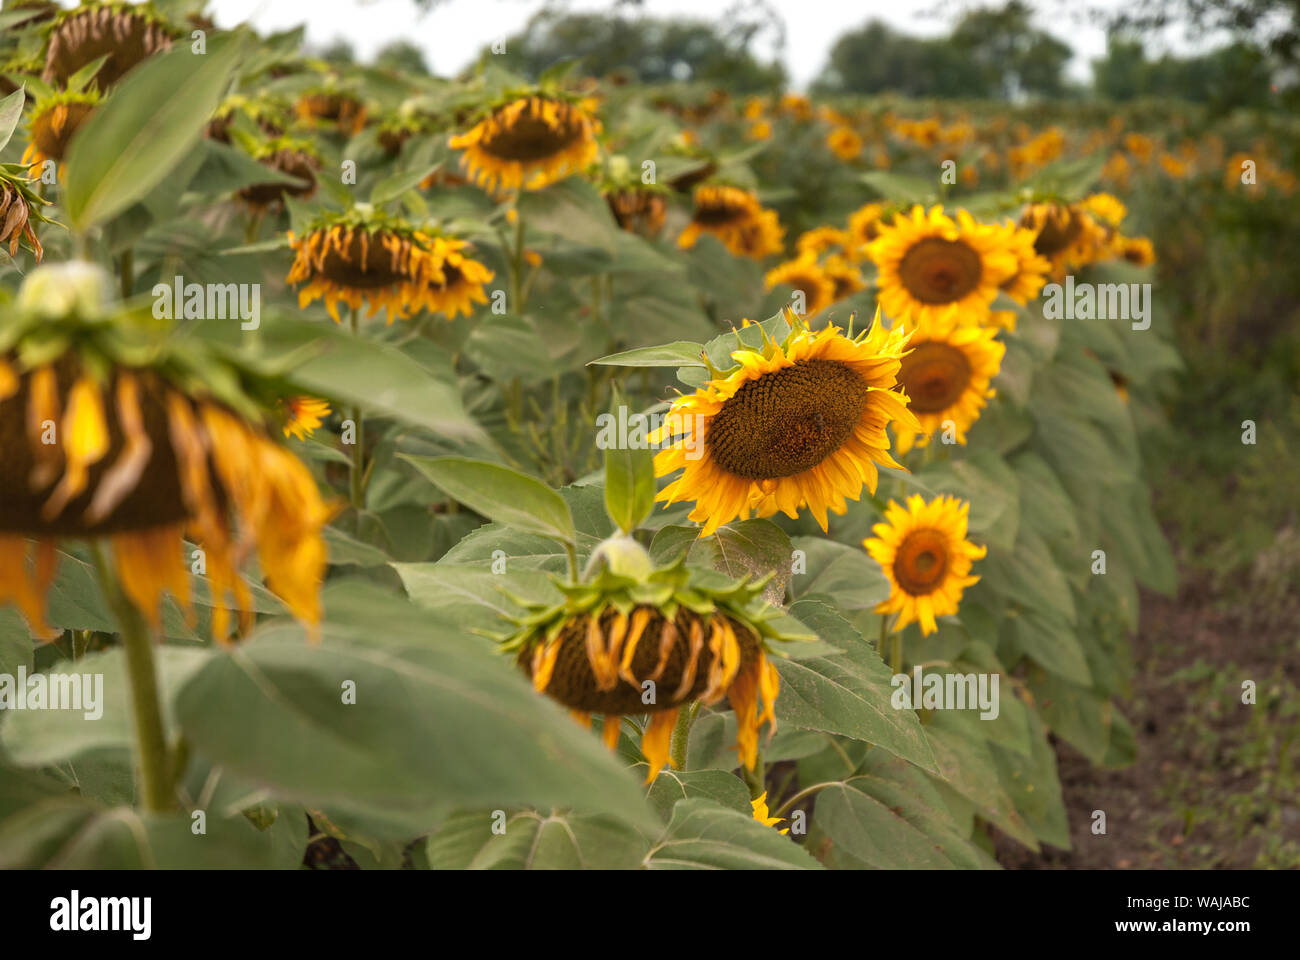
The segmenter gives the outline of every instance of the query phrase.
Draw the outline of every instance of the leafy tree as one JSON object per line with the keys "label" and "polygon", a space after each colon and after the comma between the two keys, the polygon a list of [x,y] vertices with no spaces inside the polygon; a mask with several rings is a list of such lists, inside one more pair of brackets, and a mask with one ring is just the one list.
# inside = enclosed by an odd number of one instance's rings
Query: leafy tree
{"label": "leafy tree", "polygon": [[375,65],[414,74],[428,75],[430,72],[422,50],[412,42],[404,40],[396,40],[387,44],[378,51],[375,58]]}
{"label": "leafy tree", "polygon": [[976,64],[984,78],[983,88],[1011,100],[1021,94],[1055,97],[1062,96],[1066,90],[1062,72],[1074,53],[1069,46],[1031,23],[1033,12],[1022,0],[1010,0],[1003,7],[971,10],[953,28],[949,43]]}
{"label": "leafy tree", "polygon": [[814,87],[820,92],[874,93],[892,91],[915,97],[978,97],[991,95],[984,73],[964,55],[947,41],[919,38],[896,32],[880,21],[871,21],[859,29],[842,35],[833,46],[827,65]]}

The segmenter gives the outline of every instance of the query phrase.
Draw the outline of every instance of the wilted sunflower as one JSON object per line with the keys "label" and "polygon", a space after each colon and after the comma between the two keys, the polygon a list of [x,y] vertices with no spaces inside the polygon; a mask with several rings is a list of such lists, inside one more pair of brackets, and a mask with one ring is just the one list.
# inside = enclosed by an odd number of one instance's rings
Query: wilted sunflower
{"label": "wilted sunflower", "polygon": [[306,284],[299,291],[299,309],[322,297],[332,318],[339,323],[338,306],[340,302],[356,310],[366,303],[369,317],[386,308],[389,322],[425,310],[454,319],[459,313],[470,314],[475,304],[488,302],[482,286],[493,279],[493,272],[465,254],[467,242],[418,230],[400,220],[359,207],[347,213],[315,220],[301,238],[289,233],[289,242],[296,256],[286,281],[295,285]]}
{"label": "wilted sunflower", "polygon": [[22,163],[28,167],[33,177],[39,177],[44,164],[50,160],[60,165],[65,158],[69,144],[73,136],[93,113],[103,98],[93,87],[82,91],[64,90],[42,100],[34,107],[29,120],[29,143],[22,157]]}
{"label": "wilted sunflower", "polygon": [[835,283],[819,265],[815,254],[807,253],[795,259],[780,264],[765,275],[765,289],[770,290],[780,285],[791,286],[797,295],[802,293],[804,301],[803,317],[810,318],[835,301]]}
{"label": "wilted sunflower", "polygon": [[784,232],[774,210],[763,208],[753,192],[729,186],[705,185],[697,188],[694,195],[694,212],[691,220],[678,239],[678,246],[684,249],[693,248],[702,232],[712,234],[734,255],[760,259],[781,251]]}
{"label": "wilted sunflower", "polygon": [[350,94],[340,90],[327,87],[305,93],[295,102],[294,110],[300,122],[309,127],[314,127],[325,124],[334,126],[340,134],[353,137],[365,127],[367,111],[363,103]]}
{"label": "wilted sunflower", "polygon": [[769,517],[779,511],[793,518],[805,505],[826,531],[828,510],[843,515],[847,499],[858,499],[864,485],[874,494],[878,479],[876,464],[899,466],[890,455],[886,426],[893,421],[915,430],[919,428],[906,396],[894,390],[907,339],[900,330],[887,331],[877,319],[869,331],[847,336],[832,324],[816,334],[787,312],[791,330],[781,344],[765,336],[761,349],[739,349],[731,354],[740,369],[709,381],[693,393],[676,399],[655,442],[672,434],[681,436],[655,456],[655,474],[662,477],[682,468],[682,475],[662,489],[655,499],[670,504],[687,499],[697,503],[689,518],[704,523],[704,537],[734,518]]}
{"label": "wilted sunflower", "polygon": [[913,322],[945,312],[950,307],[957,307],[964,319],[975,320],[986,316],[1001,284],[1016,273],[1017,262],[998,227],[976,223],[966,210],[958,210],[956,221],[944,214],[941,204],[927,212],[917,204],[909,216],[897,213],[891,225],[882,225],[879,237],[868,245],[867,252],[878,268],[879,301],[889,315]]}
{"label": "wilted sunflower", "polygon": [[1059,280],[1069,268],[1081,267],[1095,261],[1107,245],[1107,233],[1081,206],[1052,202],[1031,204],[1022,213],[1019,224],[1036,232],[1035,250],[1051,262],[1053,277]]}
{"label": "wilted sunflower", "polygon": [[521,97],[496,107],[466,133],[450,138],[449,147],[462,151],[461,164],[471,180],[489,192],[525,189],[539,190],[589,166],[597,157],[596,134],[600,132],[600,123],[594,116],[597,104],[593,99],[572,99],[538,93]]}
{"label": "wilted sunflower", "polygon": [[665,223],[667,207],[664,190],[637,187],[626,187],[607,191],[604,197],[620,229],[652,238],[660,233]]}
{"label": "wilted sunflower", "polygon": [[43,257],[43,247],[33,227],[34,223],[51,222],[40,213],[40,208],[49,203],[34,192],[29,185],[31,181],[19,176],[21,165],[0,165],[0,248],[4,248],[12,259],[16,255],[20,244],[32,251],[36,262],[40,263]]}
{"label": "wilted sunflower", "polygon": [[294,178],[299,183],[277,182],[250,185],[239,190],[237,195],[255,213],[262,213],[283,204],[285,197],[305,199],[315,195],[318,185],[316,174],[322,165],[315,147],[310,141],[285,137],[277,137],[267,141],[257,142],[251,140],[237,130],[231,133],[236,142],[261,164],[271,170]]}
{"label": "wilted sunflower", "polygon": [[173,31],[149,4],[134,4],[122,2],[91,2],[59,16],[49,35],[43,79],[47,83],[61,85],[85,66],[102,56],[108,56],[94,77],[100,88],[107,89],[138,64],[159,51],[169,48],[173,41]]}
{"label": "wilted sunflower", "polygon": [[649,765],[648,784],[671,759],[670,742],[680,709],[696,701],[709,706],[727,697],[737,719],[737,749],[740,762],[752,771],[757,761],[759,727],[766,721],[773,733],[780,678],[770,658],[774,643],[813,639],[807,631],[789,632],[790,619],[779,615],[761,598],[767,579],[750,583],[748,576],[735,580],[686,568],[683,556],[669,566],[655,568],[643,547],[621,534],[597,547],[585,582],[557,584],[566,599],[554,605],[530,604],[528,615],[515,621],[520,628],[505,640],[504,650],[512,651],[535,688],[563,704],[585,725],[593,713],[604,715],[602,736],[612,750],[618,743],[621,716],[650,714],[640,748]]}
{"label": "wilted sunflower", "polygon": [[282,429],[285,437],[292,435],[299,440],[303,440],[312,435],[315,431],[331,413],[331,409],[327,401],[309,396],[295,396],[284,399],[281,405],[284,421]]}
{"label": "wilted sunflower", "polygon": [[[164,589],[187,611],[191,601],[186,536],[204,551],[214,607],[213,636],[225,639],[230,599],[244,629],[252,625],[252,597],[237,570],[255,548],[268,585],[301,620],[314,627],[320,619],[318,592],[327,559],[321,531],[330,514],[307,467],[266,435],[259,406],[236,387],[243,375],[214,355],[195,356],[193,343],[174,353],[155,337],[152,317],[106,310],[108,276],[94,266],[77,263],[39,268],[24,281],[16,306],[0,316],[0,430],[8,459],[0,477],[0,602],[15,602],[35,632],[45,637],[44,598],[55,571],[57,540],[109,540],[124,591],[154,629],[159,629]],[[53,336],[63,349],[47,350]]]}
{"label": "wilted sunflower", "polygon": [[897,380],[909,399],[909,406],[919,422],[920,437],[900,426],[895,432],[899,454],[906,454],[914,445],[925,446],[935,431],[944,428],[945,421],[951,421],[953,436],[958,443],[966,444],[966,434],[994,392],[989,383],[998,373],[1006,348],[996,338],[997,329],[991,326],[962,324],[956,310],[951,308],[944,316],[928,316],[915,324],[908,345],[910,351],[902,360]]}
{"label": "wilted sunflower", "polygon": [[919,494],[908,497],[906,507],[891,500],[886,511],[885,522],[873,526],[875,537],[864,540],[863,546],[880,565],[891,586],[891,595],[874,609],[879,614],[899,613],[892,630],[898,631],[917,621],[926,636],[937,631],[936,617],[957,613],[963,590],[978,581],[979,577],[969,575],[973,561],[985,556],[988,548],[977,546],[966,539],[969,505],[944,494],[927,503]]}

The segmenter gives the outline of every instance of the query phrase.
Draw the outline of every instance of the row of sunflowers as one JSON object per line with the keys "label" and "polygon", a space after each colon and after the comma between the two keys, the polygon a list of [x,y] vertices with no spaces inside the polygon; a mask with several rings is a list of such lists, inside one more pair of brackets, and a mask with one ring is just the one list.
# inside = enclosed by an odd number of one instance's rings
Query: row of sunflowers
{"label": "row of sunflowers", "polygon": [[[0,707],[0,865],[296,867],[328,844],[356,865],[389,867],[996,867],[994,842],[1070,846],[1053,738],[1107,767],[1134,762],[1133,732],[1113,700],[1125,693],[1140,585],[1171,591],[1175,572],[1142,476],[1138,429],[1158,418],[1157,390],[1179,363],[1157,302],[1145,328],[1124,314],[1068,321],[1042,307],[1049,283],[1149,285],[1156,252],[1102,178],[1138,131],[1043,129],[970,117],[905,119],[901,105],[813,103],[799,96],[735,103],[723,93],[581,78],[566,64],[530,83],[491,64],[455,81],[306,58],[300,35],[217,30],[194,1],[91,2],[69,10],[27,1],[4,8],[0,159],[0,418],[8,457],[0,482],[0,656]],[[66,675],[102,677],[98,718],[47,701]],[[966,681],[993,698],[954,706],[942,694]],[[1271,189],[1290,189],[1277,167],[1260,163]]]}

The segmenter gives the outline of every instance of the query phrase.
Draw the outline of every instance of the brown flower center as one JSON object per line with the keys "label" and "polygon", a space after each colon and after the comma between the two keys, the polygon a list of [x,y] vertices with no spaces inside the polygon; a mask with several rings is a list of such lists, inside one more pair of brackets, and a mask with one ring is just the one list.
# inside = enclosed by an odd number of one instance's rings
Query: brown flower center
{"label": "brown flower center", "polygon": [[499,126],[480,142],[481,149],[494,157],[504,160],[525,163],[538,161],[560,153],[585,136],[586,127],[581,118],[568,104],[558,104],[557,108],[558,126],[552,126],[529,110],[522,111],[509,125]]}
{"label": "brown flower center", "polygon": [[896,553],[893,568],[894,577],[901,589],[913,596],[920,596],[932,593],[943,580],[947,571],[949,559],[947,538],[939,531],[931,529],[917,529],[906,535]]}
{"label": "brown flower center", "polygon": [[[1042,223],[1034,244],[1035,251],[1042,256],[1050,258],[1067,249],[1078,237],[1082,229],[1082,221],[1067,207],[1057,207],[1049,210],[1042,217]],[[1021,226],[1036,227],[1037,225],[1030,214],[1021,220]]]}
{"label": "brown flower center", "polygon": [[391,235],[385,230],[372,233],[358,229],[345,238],[340,248],[331,244],[324,256],[320,271],[326,278],[341,286],[363,289],[375,289],[404,281],[407,277],[405,266],[409,263],[413,247],[410,240],[399,237],[396,251],[384,245],[384,240]]}
{"label": "brown flower center", "polygon": [[951,241],[938,237],[926,237],[911,247],[903,257],[899,265],[899,273],[902,283],[915,300],[930,304],[948,303],[959,300],[978,287],[982,274],[982,262],[978,253],[962,241]]}
{"label": "brown flower center", "polygon": [[918,413],[938,413],[953,407],[966,388],[971,378],[971,366],[965,354],[958,348],[947,343],[928,341],[918,344],[912,352],[902,360],[898,381],[909,398],[911,410]]}
{"label": "brown flower center", "polygon": [[772,479],[796,475],[817,466],[843,445],[859,422],[868,401],[869,389],[865,381],[849,367],[836,361],[812,359],[766,374],[743,384],[711,420],[705,441],[711,458],[722,470],[752,480]]}

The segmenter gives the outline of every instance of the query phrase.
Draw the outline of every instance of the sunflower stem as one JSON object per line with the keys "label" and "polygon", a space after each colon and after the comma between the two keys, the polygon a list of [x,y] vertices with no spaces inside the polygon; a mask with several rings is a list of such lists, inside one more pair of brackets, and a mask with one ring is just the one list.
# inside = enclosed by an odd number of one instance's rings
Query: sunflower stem
{"label": "sunflower stem", "polygon": [[512,255],[511,281],[512,285],[511,301],[513,312],[522,316],[525,306],[524,298],[525,294],[523,282],[525,226],[523,218],[518,216],[516,208],[515,239]]}
{"label": "sunflower stem", "polygon": [[673,768],[680,771],[686,771],[688,746],[690,732],[700,707],[700,701],[695,701],[688,709],[680,710],[670,739],[670,763]]}
{"label": "sunflower stem", "polygon": [[897,632],[891,636],[891,651],[890,662],[892,674],[897,675],[901,673],[902,663],[902,637],[901,633]]}
{"label": "sunflower stem", "polygon": [[880,617],[877,649],[882,661],[886,655],[886,646],[888,638],[888,616],[883,614]]}
{"label": "sunflower stem", "polygon": [[[354,434],[351,455],[350,486],[350,502],[358,511],[363,510],[366,473],[364,458],[364,438],[361,406],[353,406],[352,417],[354,428]],[[351,330],[354,336],[360,337],[360,321],[358,308],[352,308],[350,315]]]}
{"label": "sunflower stem", "polygon": [[139,781],[138,792],[147,811],[156,813],[169,811],[174,805],[171,771],[172,765],[164,733],[157,675],[148,627],[141,614],[122,590],[100,542],[92,540],[91,551],[100,586],[118,622],[126,657],[137,752]]}
{"label": "sunflower stem", "polygon": [[579,580],[577,556],[574,544],[566,540],[564,546],[567,556],[569,577],[571,583],[577,583]]}
{"label": "sunflower stem", "polygon": [[766,777],[764,756],[761,750],[757,754],[755,765],[752,771],[742,765],[741,770],[745,781],[750,791],[751,800],[756,799],[764,793],[766,789],[765,781]]}

